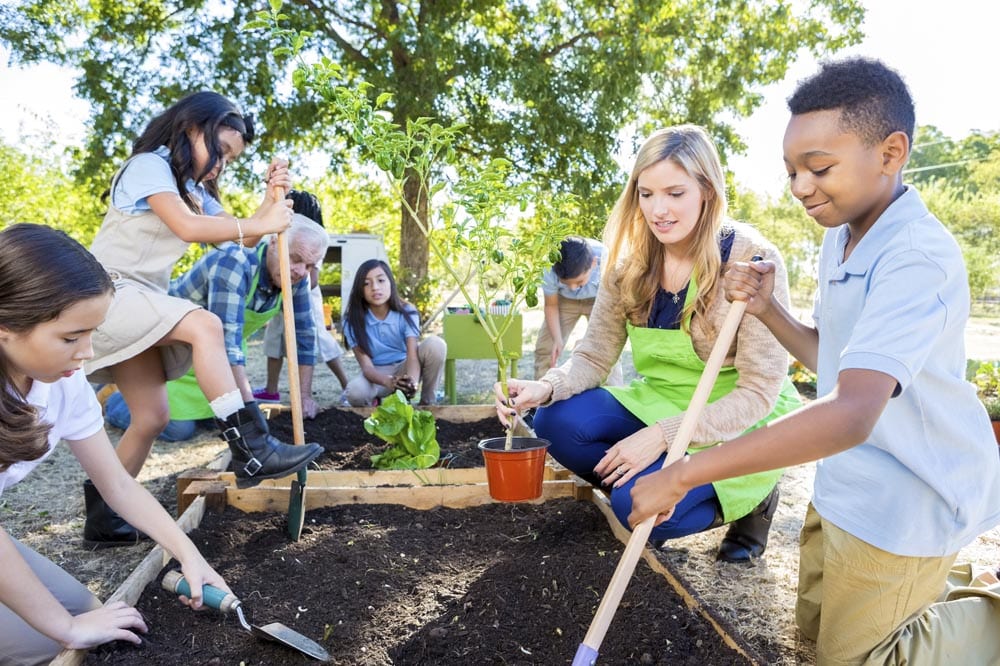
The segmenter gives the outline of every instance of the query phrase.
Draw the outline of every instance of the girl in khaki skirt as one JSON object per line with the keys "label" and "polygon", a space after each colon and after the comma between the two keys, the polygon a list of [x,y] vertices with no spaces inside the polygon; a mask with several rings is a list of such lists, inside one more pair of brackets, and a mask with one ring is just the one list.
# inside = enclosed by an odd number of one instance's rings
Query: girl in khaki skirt
{"label": "girl in khaki skirt", "polygon": [[[318,445],[292,447],[272,438],[248,386],[238,387],[224,348],[222,324],[215,315],[188,301],[167,295],[173,265],[186,253],[191,243],[235,242],[252,247],[264,235],[287,229],[291,218],[290,204],[279,196],[292,186],[286,163],[273,160],[267,172],[267,194],[253,216],[241,220],[225,212],[219,202],[217,180],[227,164],[238,157],[254,137],[253,122],[225,97],[211,92],[197,92],[182,99],[153,119],[134,143],[132,154],[111,181],[109,209],[90,249],[115,280],[116,294],[106,320],[94,333],[94,355],[85,368],[92,382],[115,382],[133,417],[116,450],[125,469],[135,477],[141,469],[154,441],[169,421],[166,381],[182,376],[193,366],[200,387],[209,400],[224,439],[232,450],[232,468],[240,485],[251,485],[263,479],[284,476],[302,469],[322,451]],[[96,546],[134,543],[140,535],[106,507],[95,489],[88,487],[84,541]]]}

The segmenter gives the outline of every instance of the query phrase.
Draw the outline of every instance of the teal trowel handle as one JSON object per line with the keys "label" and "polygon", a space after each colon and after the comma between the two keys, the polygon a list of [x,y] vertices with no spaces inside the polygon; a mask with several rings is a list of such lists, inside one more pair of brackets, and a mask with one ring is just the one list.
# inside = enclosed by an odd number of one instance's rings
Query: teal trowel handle
{"label": "teal trowel handle", "polygon": [[[203,597],[203,603],[208,606],[228,613],[241,607],[240,600],[233,594],[211,585],[205,584],[202,589]],[[163,577],[162,587],[172,593],[191,598],[191,587],[180,571],[172,570]]]}

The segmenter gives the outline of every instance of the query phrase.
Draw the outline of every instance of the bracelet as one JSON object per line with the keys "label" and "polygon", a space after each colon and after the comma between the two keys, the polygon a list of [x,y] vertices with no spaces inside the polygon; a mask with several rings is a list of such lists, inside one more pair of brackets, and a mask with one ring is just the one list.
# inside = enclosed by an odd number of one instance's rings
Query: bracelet
{"label": "bracelet", "polygon": [[238,237],[237,241],[240,247],[244,247],[244,233],[239,219],[235,217],[235,222],[237,227],[238,233]]}

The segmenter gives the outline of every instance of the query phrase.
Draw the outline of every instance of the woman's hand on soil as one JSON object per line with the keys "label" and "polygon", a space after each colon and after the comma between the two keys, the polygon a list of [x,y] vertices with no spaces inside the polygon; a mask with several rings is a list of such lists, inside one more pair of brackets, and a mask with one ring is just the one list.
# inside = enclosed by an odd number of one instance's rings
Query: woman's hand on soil
{"label": "woman's hand on soil", "polygon": [[552,394],[552,386],[545,382],[513,379],[509,379],[507,383],[509,398],[505,397],[500,381],[494,384],[495,404],[499,420],[504,427],[510,429],[516,419],[516,414],[537,406],[547,401]]}
{"label": "woman's hand on soil", "polygon": [[666,444],[659,426],[654,424],[641,429],[609,448],[593,471],[603,479],[603,485],[612,485],[615,489],[622,486],[657,460],[666,449]]}
{"label": "woman's hand on soil", "polygon": [[651,516],[657,516],[654,525],[658,525],[668,519],[672,514],[677,503],[683,498],[687,491],[680,486],[675,480],[674,468],[684,461],[680,461],[665,468],[637,479],[631,490],[632,510],[628,517],[629,526],[633,529],[639,524]]}
{"label": "woman's hand on soil", "polygon": [[62,644],[69,649],[87,649],[112,641],[121,640],[139,645],[142,641],[133,630],[146,634],[148,629],[139,611],[121,601],[116,601],[107,604],[100,608],[72,617],[68,639]]}
{"label": "woman's hand on soil", "polygon": [[770,305],[773,293],[774,283],[775,264],[771,261],[759,261],[754,263],[740,262],[733,262],[725,273],[723,287],[728,301],[747,301],[746,313],[758,316],[765,313]]}

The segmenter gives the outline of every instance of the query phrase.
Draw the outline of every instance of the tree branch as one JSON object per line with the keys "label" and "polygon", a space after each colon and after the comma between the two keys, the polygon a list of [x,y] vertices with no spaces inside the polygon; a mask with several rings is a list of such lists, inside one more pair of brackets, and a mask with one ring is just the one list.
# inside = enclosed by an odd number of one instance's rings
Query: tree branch
{"label": "tree branch", "polygon": [[588,38],[595,38],[600,40],[609,34],[602,30],[600,31],[589,31],[579,34],[560,44],[558,44],[540,53],[542,60],[548,60],[554,57],[563,51],[573,48],[579,42]]}
{"label": "tree branch", "polygon": [[[317,19],[319,24],[324,26],[324,32],[343,52],[349,58],[355,62],[368,66],[372,65],[370,59],[337,31],[331,21],[327,19],[325,8],[319,6],[312,0],[303,0],[303,4],[309,8]],[[345,24],[354,26],[378,34],[376,26],[357,21],[341,15],[334,9],[330,9],[330,13],[338,20]]]}

